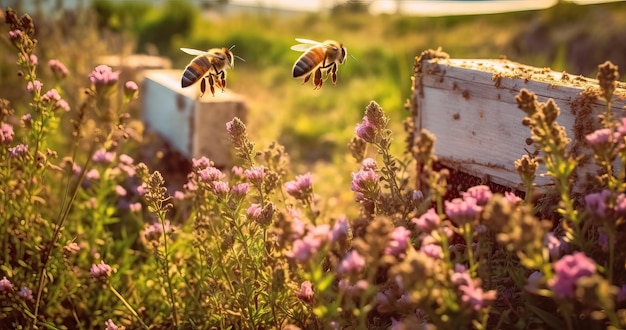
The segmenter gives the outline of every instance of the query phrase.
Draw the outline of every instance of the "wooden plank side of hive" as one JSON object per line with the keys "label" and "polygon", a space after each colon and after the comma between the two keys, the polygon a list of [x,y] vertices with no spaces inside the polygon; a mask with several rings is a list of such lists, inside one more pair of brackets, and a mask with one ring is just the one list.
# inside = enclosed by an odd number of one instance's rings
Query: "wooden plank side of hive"
{"label": "wooden plank side of hive", "polygon": [[175,150],[188,160],[205,156],[212,160],[219,167],[227,167],[232,165],[231,145],[226,129],[226,123],[236,117],[245,121],[247,112],[246,101],[243,97],[227,89],[225,91],[217,90],[214,97],[209,91],[200,98],[199,84],[193,85],[187,88],[182,88],[180,84],[181,70],[148,70],[143,84],[142,99],[142,115],[147,127],[157,133]]}
{"label": "wooden plank side of hive", "polygon": [[[605,111],[607,105],[604,101],[588,95],[594,90],[599,90],[597,80],[555,72],[548,69],[536,68],[505,60],[471,60],[451,59],[445,55],[417,59],[413,101],[413,114],[417,130],[426,129],[436,136],[435,152],[441,163],[449,167],[510,188],[522,190],[522,184],[513,163],[523,155],[534,151],[529,129],[520,123],[526,114],[517,107],[515,97],[523,87],[535,93],[540,103],[552,98],[562,111],[556,122],[565,127],[567,135],[571,138],[570,149],[575,146],[584,146],[584,136],[599,127],[597,116]],[[616,118],[626,117],[626,90],[621,82],[612,103],[612,110]],[[583,176],[594,171],[593,161],[589,159],[578,168],[578,175]],[[535,182],[539,187],[551,184],[551,178],[539,175]],[[585,118],[576,115],[583,106],[591,110],[591,114]],[[541,166],[537,173],[545,173],[545,167]]]}

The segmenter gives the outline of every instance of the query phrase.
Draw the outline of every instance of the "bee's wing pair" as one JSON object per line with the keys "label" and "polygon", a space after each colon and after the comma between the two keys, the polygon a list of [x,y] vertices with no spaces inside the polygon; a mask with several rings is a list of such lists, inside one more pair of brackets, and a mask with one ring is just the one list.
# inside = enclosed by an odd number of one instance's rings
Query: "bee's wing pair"
{"label": "bee's wing pair", "polygon": [[195,49],[187,48],[180,48],[180,50],[190,55],[199,56],[209,56],[217,58],[221,58],[221,57],[214,54],[210,53],[209,52]]}
{"label": "bee's wing pair", "polygon": [[301,38],[296,38],[296,41],[300,42],[302,44],[298,44],[291,47],[292,50],[297,51],[304,52],[314,47],[331,47],[323,43],[313,40]]}

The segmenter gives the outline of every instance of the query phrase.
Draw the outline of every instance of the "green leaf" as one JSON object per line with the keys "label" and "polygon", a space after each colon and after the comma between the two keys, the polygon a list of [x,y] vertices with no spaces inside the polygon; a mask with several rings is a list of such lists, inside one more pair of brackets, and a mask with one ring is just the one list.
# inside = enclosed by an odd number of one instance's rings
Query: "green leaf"
{"label": "green leaf", "polygon": [[550,328],[557,329],[565,329],[566,325],[560,318],[551,313],[536,306],[532,304],[527,304],[527,308],[540,318],[543,322],[547,324]]}

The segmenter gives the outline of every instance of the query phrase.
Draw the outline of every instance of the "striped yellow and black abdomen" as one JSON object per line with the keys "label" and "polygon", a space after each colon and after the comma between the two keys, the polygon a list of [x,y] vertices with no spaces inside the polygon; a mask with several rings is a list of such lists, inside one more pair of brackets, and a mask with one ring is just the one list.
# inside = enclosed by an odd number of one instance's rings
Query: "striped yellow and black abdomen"
{"label": "striped yellow and black abdomen", "polygon": [[181,81],[181,86],[184,88],[189,86],[195,83],[201,79],[207,72],[211,68],[211,64],[207,56],[199,56],[192,60],[186,68],[183,74]]}
{"label": "striped yellow and black abdomen", "polygon": [[325,53],[323,49],[318,47],[319,48],[313,48],[307,51],[303,54],[299,58],[294,65],[293,70],[293,77],[298,78],[303,76],[309,73],[322,63],[325,57]]}

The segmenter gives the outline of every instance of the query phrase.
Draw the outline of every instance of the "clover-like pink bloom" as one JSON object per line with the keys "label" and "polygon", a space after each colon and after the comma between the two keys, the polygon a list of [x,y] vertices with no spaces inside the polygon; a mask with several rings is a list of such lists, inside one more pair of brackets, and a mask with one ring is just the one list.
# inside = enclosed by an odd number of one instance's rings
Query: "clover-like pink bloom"
{"label": "clover-like pink bloom", "polygon": [[55,59],[51,59],[50,61],[49,59],[48,65],[55,76],[55,77],[60,78],[65,78],[68,74],[68,70],[66,66],[61,62],[60,61]]}
{"label": "clover-like pink bloom", "polygon": [[103,261],[102,261],[98,264],[92,264],[90,271],[91,275],[95,278],[99,280],[104,280],[110,277],[112,273],[112,268],[107,264]]}
{"label": "clover-like pink bloom", "polygon": [[342,274],[351,273],[358,273],[362,271],[365,267],[365,258],[359,254],[356,250],[351,250],[353,251],[348,252],[341,262],[338,268],[338,272]]}
{"label": "clover-like pink bloom", "polygon": [[304,302],[309,303],[313,301],[314,297],[313,284],[309,281],[304,281],[301,285],[300,291],[298,291],[295,296]]}
{"label": "clover-like pink bloom", "polygon": [[593,275],[596,271],[596,266],[595,261],[589,258],[582,252],[577,252],[570,255],[566,255],[554,263],[554,268],[555,274],[553,278],[549,280],[548,284],[551,288],[555,297],[561,299],[574,297],[576,282],[579,278]]}
{"label": "clover-like pink bloom", "polygon": [[415,224],[417,228],[424,232],[430,232],[435,229],[439,227],[441,220],[434,208],[430,208],[430,209],[420,216],[421,217],[410,219]]}
{"label": "clover-like pink bloom", "polygon": [[114,72],[110,66],[104,65],[99,65],[90,73],[89,78],[92,83],[96,86],[103,85],[111,85],[116,83],[119,79],[119,72]]}
{"label": "clover-like pink bloom", "polygon": [[451,201],[445,201],[445,212],[452,221],[456,224],[460,226],[464,225],[466,223],[470,223],[476,220],[482,209],[482,207],[477,204],[477,200],[472,197],[466,196],[464,199],[456,198]]}

